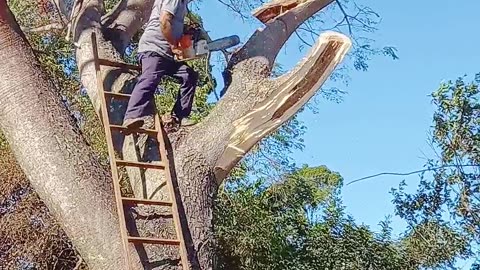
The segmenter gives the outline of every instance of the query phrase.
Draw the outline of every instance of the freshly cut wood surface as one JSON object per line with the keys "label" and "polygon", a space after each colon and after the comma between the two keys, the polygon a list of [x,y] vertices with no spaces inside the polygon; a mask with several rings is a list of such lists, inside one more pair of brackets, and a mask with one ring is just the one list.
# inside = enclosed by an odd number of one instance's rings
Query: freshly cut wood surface
{"label": "freshly cut wood surface", "polygon": [[259,20],[264,23],[266,23],[275,18],[279,15],[298,6],[298,5],[308,1],[309,0],[273,0],[273,1],[266,3],[253,11],[253,15]]}

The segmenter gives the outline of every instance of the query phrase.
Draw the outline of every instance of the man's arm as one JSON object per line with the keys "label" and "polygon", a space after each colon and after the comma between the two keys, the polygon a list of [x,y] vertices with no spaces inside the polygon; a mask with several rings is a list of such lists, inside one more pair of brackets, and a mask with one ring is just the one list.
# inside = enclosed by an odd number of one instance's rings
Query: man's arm
{"label": "man's arm", "polygon": [[165,38],[170,44],[173,48],[177,47],[178,45],[178,41],[174,39],[174,38],[172,34],[172,24],[173,16],[170,12],[163,10],[161,12],[160,18],[161,30]]}

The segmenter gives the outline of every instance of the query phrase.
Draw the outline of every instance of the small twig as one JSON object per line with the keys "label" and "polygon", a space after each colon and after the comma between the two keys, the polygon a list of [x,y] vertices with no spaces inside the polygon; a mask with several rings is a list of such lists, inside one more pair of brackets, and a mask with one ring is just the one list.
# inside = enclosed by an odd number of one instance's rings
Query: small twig
{"label": "small twig", "polygon": [[55,8],[56,12],[58,15],[63,26],[66,27],[67,23],[65,22],[63,13],[62,13],[60,8],[58,4],[57,5],[57,1],[52,0],[51,2],[52,2]]}
{"label": "small twig", "polygon": [[306,41],[305,40],[304,38],[300,36],[297,30],[296,29],[295,33],[298,38],[304,43],[308,46],[311,47],[312,45],[312,44]]}
{"label": "small twig", "polygon": [[349,22],[349,17],[350,17],[345,10],[340,2],[341,1],[336,0],[336,2],[340,9],[344,15],[344,19],[346,22],[347,23],[350,35],[353,35],[353,33],[350,21]]}
{"label": "small twig", "polygon": [[43,32],[53,30],[62,30],[66,27],[61,23],[55,22],[57,23],[52,23],[47,25],[36,27],[29,28],[27,27],[21,27],[22,31],[26,33]]}
{"label": "small twig", "polygon": [[231,4],[229,4],[222,0],[219,0],[217,1],[224,5],[228,8],[232,10],[234,12],[238,14],[242,20],[243,21],[247,20],[248,18],[249,17],[245,16],[239,8],[237,8]]}
{"label": "small twig", "polygon": [[[79,13],[82,7],[83,1],[84,0],[74,0],[74,3],[71,12],[68,24],[68,28],[66,36],[66,40],[69,41],[70,41],[70,37],[74,23],[75,18],[77,14],[78,13]],[[79,7],[77,13],[77,6]]]}
{"label": "small twig", "polygon": [[402,173],[386,172],[380,173],[373,175],[354,180],[348,183],[347,182],[347,186],[352,184],[358,182],[384,175],[403,176],[407,176],[411,175],[430,171],[434,171],[445,168],[458,167],[479,167],[480,165],[471,164],[468,164],[464,165],[446,165],[432,168],[414,171],[406,173]]}

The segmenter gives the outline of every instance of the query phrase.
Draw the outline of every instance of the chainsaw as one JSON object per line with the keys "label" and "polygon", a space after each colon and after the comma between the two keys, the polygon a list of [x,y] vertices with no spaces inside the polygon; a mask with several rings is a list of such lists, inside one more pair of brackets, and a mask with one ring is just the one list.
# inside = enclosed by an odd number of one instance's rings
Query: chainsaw
{"label": "chainsaw", "polygon": [[215,40],[209,41],[202,30],[198,25],[188,25],[184,30],[184,34],[179,42],[179,47],[182,52],[182,55],[176,55],[176,59],[179,61],[186,61],[200,58],[207,55],[212,52],[217,51],[221,51],[230,48],[239,44],[241,39],[236,35],[220,38]]}

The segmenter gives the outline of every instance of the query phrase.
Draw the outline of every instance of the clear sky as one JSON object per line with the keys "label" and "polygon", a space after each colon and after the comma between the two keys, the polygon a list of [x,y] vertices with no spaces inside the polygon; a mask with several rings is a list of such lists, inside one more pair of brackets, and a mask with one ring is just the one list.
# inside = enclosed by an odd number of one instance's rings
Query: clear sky
{"label": "clear sky", "polygon": [[[370,6],[384,18],[374,36],[379,45],[389,45],[397,47],[399,60],[378,56],[369,62],[370,69],[366,72],[355,71],[350,73],[351,81],[346,89],[348,93],[341,104],[325,101],[319,103],[317,115],[308,110],[300,115],[308,128],[305,138],[306,147],[303,152],[297,152],[294,156],[298,164],[325,165],[343,175],[345,182],[380,172],[406,172],[421,169],[430,150],[426,140],[432,122],[433,108],[429,94],[437,88],[442,80],[453,80],[466,74],[471,78],[479,71],[480,56],[478,52],[479,36],[476,31],[480,23],[480,0],[448,1],[421,0],[387,1],[355,0],[360,4]],[[404,179],[414,187],[418,181],[418,176],[404,177],[385,176],[372,179],[343,188],[343,199],[348,211],[358,222],[370,225],[374,230],[378,229],[377,223],[389,214],[393,214],[392,197],[389,192],[392,187],[397,187],[399,182]],[[245,24],[231,14],[217,11],[216,7],[224,9],[215,1],[210,1],[200,12],[213,39],[237,33],[244,42],[258,25]],[[279,56],[279,62],[287,66],[294,65],[302,54],[296,48],[290,47]],[[399,233],[404,223],[393,218],[395,231]]]}

